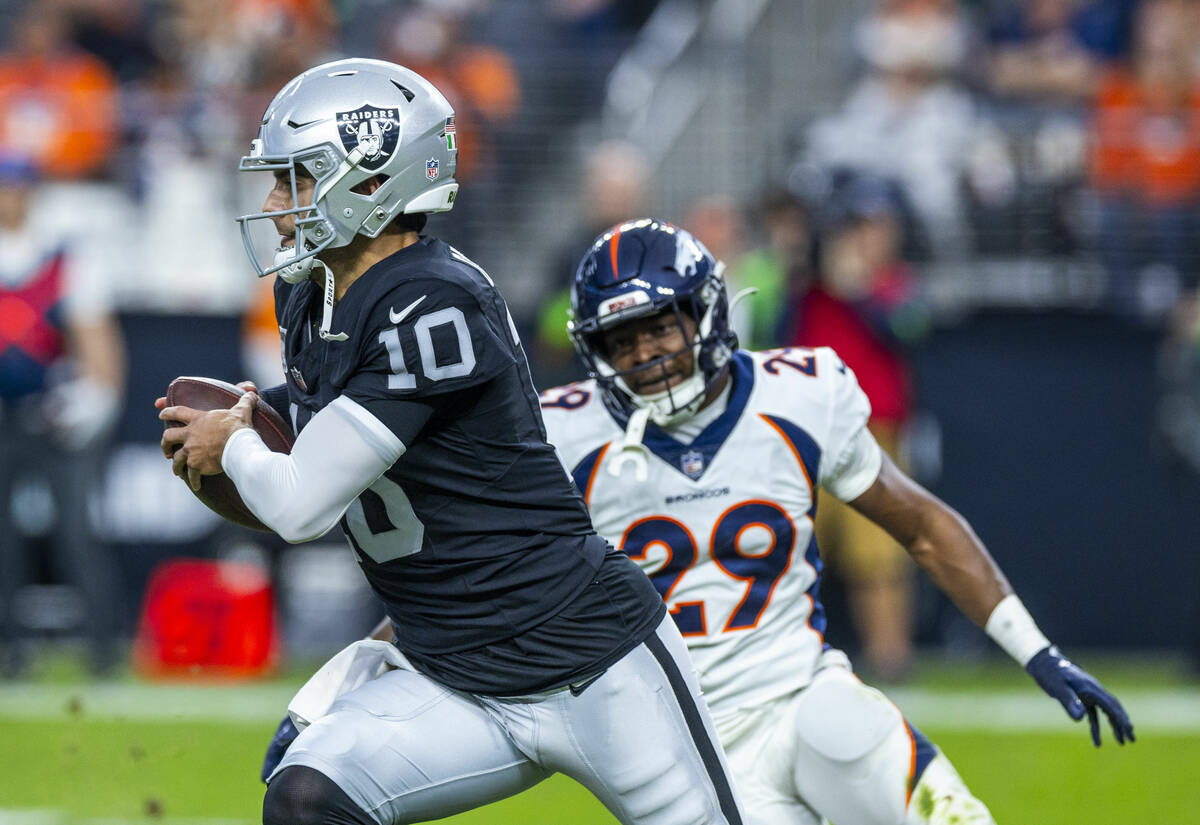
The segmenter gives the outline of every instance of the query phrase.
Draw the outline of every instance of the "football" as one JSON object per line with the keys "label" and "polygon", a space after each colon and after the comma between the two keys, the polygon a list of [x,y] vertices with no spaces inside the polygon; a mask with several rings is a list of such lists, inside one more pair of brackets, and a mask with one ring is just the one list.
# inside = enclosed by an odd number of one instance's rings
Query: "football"
{"label": "football", "polygon": [[[227,409],[233,406],[245,392],[240,387],[220,380],[201,377],[179,377],[171,382],[166,393],[166,406],[184,406],[199,410]],[[203,476],[199,490],[192,491],[204,504],[227,520],[248,528],[271,532],[244,504],[232,480],[222,473]],[[290,427],[284,418],[260,397],[252,416],[252,425],[270,450],[289,454],[294,440]],[[165,427],[177,426],[176,422],[164,421]]]}

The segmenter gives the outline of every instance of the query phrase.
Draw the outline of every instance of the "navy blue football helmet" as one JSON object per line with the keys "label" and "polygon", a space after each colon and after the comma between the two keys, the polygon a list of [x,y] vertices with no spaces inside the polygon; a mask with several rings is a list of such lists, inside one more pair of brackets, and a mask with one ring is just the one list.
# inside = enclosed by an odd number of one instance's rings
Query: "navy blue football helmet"
{"label": "navy blue football helmet", "polygon": [[[618,224],[597,237],[577,268],[572,286],[569,334],[591,377],[597,381],[607,400],[629,415],[637,408],[648,409],[650,419],[662,426],[693,415],[703,403],[707,391],[721,375],[738,343],[729,323],[729,301],[722,272],[725,266],[688,232],[665,221],[646,218]],[[670,310],[685,333],[684,313],[694,322],[696,331],[688,345],[693,354],[693,374],[687,379],[653,395],[639,395],[624,379],[636,371],[660,369],[666,379],[666,364],[684,351],[674,352],[620,373],[607,358],[603,333],[625,322]]]}

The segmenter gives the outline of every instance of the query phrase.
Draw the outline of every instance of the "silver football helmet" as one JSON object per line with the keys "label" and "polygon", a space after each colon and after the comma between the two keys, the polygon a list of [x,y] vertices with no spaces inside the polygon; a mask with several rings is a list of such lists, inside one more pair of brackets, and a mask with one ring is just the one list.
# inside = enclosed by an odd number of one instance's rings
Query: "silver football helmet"
{"label": "silver football helmet", "polygon": [[[237,218],[247,253],[260,277],[277,271],[284,280],[294,283],[307,279],[322,250],[348,245],[358,233],[374,238],[400,213],[442,212],[452,208],[458,188],[455,178],[457,139],[453,109],[443,95],[421,76],[399,65],[379,60],[355,58],[330,62],[305,71],[283,87],[266,109],[257,138],[239,164],[239,171],[287,172],[291,185],[293,208],[272,212],[261,211]],[[295,214],[296,233],[294,246],[277,248],[272,262],[265,266],[259,261],[252,239],[253,222]],[[315,180],[312,204],[298,205],[296,177],[298,167]],[[369,195],[352,190],[376,175],[383,183]]]}

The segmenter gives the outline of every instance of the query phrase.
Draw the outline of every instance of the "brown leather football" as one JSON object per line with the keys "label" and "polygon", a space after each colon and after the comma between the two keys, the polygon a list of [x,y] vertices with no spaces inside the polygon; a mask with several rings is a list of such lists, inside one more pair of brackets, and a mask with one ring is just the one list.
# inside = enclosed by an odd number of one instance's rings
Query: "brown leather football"
{"label": "brown leather football", "polygon": [[[200,377],[179,377],[171,382],[166,393],[166,406],[184,406],[203,411],[231,408],[244,393],[242,389],[230,383],[215,379]],[[242,526],[272,533],[246,506],[231,479],[221,473],[202,477],[200,489],[192,492],[208,507],[226,519]],[[252,416],[252,425],[268,448],[276,452],[289,453],[294,440],[289,426],[283,417],[260,397]],[[176,422],[164,421],[165,427],[175,426]]]}

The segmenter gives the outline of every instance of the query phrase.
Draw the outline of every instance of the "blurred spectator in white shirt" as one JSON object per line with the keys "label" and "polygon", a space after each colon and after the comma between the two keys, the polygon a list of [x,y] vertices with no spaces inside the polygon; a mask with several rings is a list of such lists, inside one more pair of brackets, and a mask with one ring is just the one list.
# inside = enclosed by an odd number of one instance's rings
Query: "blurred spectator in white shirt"
{"label": "blurred spectator in white shirt", "polygon": [[946,257],[964,253],[969,248],[962,189],[964,177],[981,127],[973,101],[957,75],[970,43],[965,23],[952,0],[882,0],[874,12],[858,23],[854,43],[869,72],[852,90],[838,113],[816,121],[808,135],[807,161],[826,167],[841,167],[889,178],[903,187],[916,212],[934,255]]}

